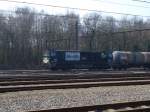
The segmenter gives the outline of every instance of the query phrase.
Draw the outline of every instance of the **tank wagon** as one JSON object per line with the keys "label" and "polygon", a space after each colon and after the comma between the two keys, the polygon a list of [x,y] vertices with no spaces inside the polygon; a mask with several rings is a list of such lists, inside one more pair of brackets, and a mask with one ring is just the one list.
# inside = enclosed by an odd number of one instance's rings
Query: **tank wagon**
{"label": "tank wagon", "polygon": [[108,56],[112,57],[109,53],[109,56],[108,53],[100,52],[89,52],[73,51],[67,51],[55,50],[57,51],[53,50],[49,50],[48,53],[47,51],[43,58],[43,62],[46,64],[48,64],[49,68],[53,70],[62,69],[64,70],[69,69],[105,69],[110,68],[110,66],[108,62],[109,61],[113,59],[111,59],[109,60]]}
{"label": "tank wagon", "polygon": [[133,67],[140,68],[138,67],[146,68],[150,68],[150,52],[138,52],[120,51],[114,51],[110,53],[100,52],[90,52],[72,51],[68,51],[54,50],[50,50],[46,52],[43,57],[43,63],[48,66],[48,68],[55,70],[60,69],[66,70],[67,69],[111,69],[109,68],[116,69],[125,69]]}
{"label": "tank wagon", "polygon": [[134,67],[140,68],[138,67],[146,68],[150,68],[150,52],[133,52],[119,51],[115,51],[111,54],[113,55],[112,68],[116,69],[120,69],[125,68],[123,69]]}

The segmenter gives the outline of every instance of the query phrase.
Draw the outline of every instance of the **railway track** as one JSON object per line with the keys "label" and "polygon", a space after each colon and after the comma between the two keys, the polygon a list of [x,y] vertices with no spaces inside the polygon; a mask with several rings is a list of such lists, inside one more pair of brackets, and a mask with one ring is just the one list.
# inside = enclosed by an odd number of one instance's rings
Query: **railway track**
{"label": "railway track", "polygon": [[150,84],[150,80],[138,80],[136,81],[119,81],[103,82],[84,82],[80,83],[82,82],[78,83],[67,83],[51,84],[45,84],[29,85],[25,85],[9,86],[0,86],[0,93],[7,92],[25,91],[39,90],[50,89],[63,89],[78,88],[83,88],[96,87],[117,86],[122,86],[137,85],[146,85]]}
{"label": "railway track", "polygon": [[138,85],[143,85],[150,84],[150,73],[145,73],[141,72],[143,73],[132,73],[127,74],[123,73],[113,74],[115,73],[97,74],[89,74],[83,73],[76,75],[44,75],[43,77],[41,73],[41,75],[33,76],[34,75],[28,76],[20,76],[22,75],[16,76],[8,76],[0,77],[0,91],[1,93],[6,92],[26,91],[38,90],[49,89],[59,89],[78,88],[99,87],[104,86],[119,86]]}
{"label": "railway track", "polygon": [[74,107],[66,108],[54,109],[44,110],[28,111],[31,112],[92,112],[90,111],[95,112],[150,112],[150,101],[137,101],[136,102],[132,102],[118,103],[112,104],[96,105],[90,106]]}
{"label": "railway track", "polygon": [[150,72],[146,72],[132,73],[128,72],[130,73],[100,73],[90,72],[92,73],[88,72],[84,72],[82,73],[66,74],[58,74],[60,73],[52,74],[54,73],[50,74],[51,73],[47,74],[49,73],[44,74],[46,73],[42,74],[44,73],[33,74],[35,75],[28,73],[30,74],[20,74],[13,75],[11,74],[7,75],[3,75],[1,76],[0,74],[0,82],[3,81],[23,81],[27,80],[25,81],[29,80],[27,81],[32,80],[55,80],[70,79],[84,79],[99,78],[116,78],[131,77],[150,77]]}
{"label": "railway track", "polygon": [[[100,73],[93,74],[87,73],[89,74],[83,73],[78,73],[80,74],[68,75],[52,75],[44,75],[43,77],[41,73],[41,75],[21,76],[22,75],[14,76],[9,76],[1,77],[0,80],[0,93],[10,92],[25,91],[39,90],[50,89],[60,89],[79,88],[100,87],[113,86],[119,86],[138,85],[145,85],[150,84],[150,73],[131,73],[127,74],[123,73],[112,74],[114,73],[98,74]],[[68,108],[54,109],[47,110],[31,111],[32,112],[78,112],[93,111],[100,112],[98,111],[110,112],[109,110],[113,109],[114,111],[121,112],[150,112],[150,101],[143,101],[139,103],[137,102],[130,102],[114,104],[98,105],[93,106],[77,107]]]}
{"label": "railway track", "polygon": [[6,86],[21,85],[29,85],[33,84],[31,85],[36,84],[52,84],[67,83],[72,83],[87,82],[99,82],[114,81],[132,81],[136,80],[134,81],[139,80],[150,80],[150,77],[122,77],[120,78],[100,78],[84,79],[71,79],[63,80],[65,79],[60,80],[40,79],[36,80],[32,79],[34,80],[28,80],[24,79],[26,80],[16,81],[0,81],[0,86]]}
{"label": "railway track", "polygon": [[[45,69],[41,70],[43,69],[39,70],[41,69],[36,70],[38,69],[32,70],[25,70],[21,69],[23,70],[19,70],[15,69],[17,70],[13,69],[15,70],[0,70],[0,74],[5,74],[12,73],[10,74],[14,73],[12,74],[21,73],[62,73],[63,72],[68,73],[72,73],[87,72],[100,72],[98,71],[105,72],[128,72],[125,70],[115,70],[115,71],[111,69],[101,70],[95,70],[81,69],[74,69],[66,71],[52,71],[48,69]],[[145,70],[141,68],[129,68],[128,70],[129,72],[136,71],[142,71],[149,72],[149,70]]]}

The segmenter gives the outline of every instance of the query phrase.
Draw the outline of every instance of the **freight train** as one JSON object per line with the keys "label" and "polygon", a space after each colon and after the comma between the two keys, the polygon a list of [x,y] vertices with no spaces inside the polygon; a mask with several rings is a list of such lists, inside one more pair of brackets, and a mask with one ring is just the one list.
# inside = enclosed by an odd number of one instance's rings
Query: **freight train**
{"label": "freight train", "polygon": [[104,52],[90,52],[72,51],[53,50],[50,50],[45,53],[44,52],[43,60],[43,64],[49,67],[50,69],[55,70],[60,69],[64,70],[73,69],[111,69],[109,68],[116,69],[125,69],[133,67],[135,67],[150,68],[150,52],[132,52],[122,51]]}

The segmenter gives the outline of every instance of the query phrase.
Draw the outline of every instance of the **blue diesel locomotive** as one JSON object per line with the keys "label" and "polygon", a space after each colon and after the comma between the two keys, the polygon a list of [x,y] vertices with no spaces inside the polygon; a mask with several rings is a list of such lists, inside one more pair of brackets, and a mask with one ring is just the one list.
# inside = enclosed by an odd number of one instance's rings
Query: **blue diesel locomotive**
{"label": "blue diesel locomotive", "polygon": [[73,51],[67,51],[55,50],[57,51],[53,50],[50,50],[46,52],[43,57],[43,63],[48,65],[50,69],[57,70],[55,69],[60,69],[64,70],[69,69],[106,69],[110,67],[109,63],[107,62],[111,60],[113,60],[108,58],[112,56],[107,54],[109,53],[99,52],[89,52]]}

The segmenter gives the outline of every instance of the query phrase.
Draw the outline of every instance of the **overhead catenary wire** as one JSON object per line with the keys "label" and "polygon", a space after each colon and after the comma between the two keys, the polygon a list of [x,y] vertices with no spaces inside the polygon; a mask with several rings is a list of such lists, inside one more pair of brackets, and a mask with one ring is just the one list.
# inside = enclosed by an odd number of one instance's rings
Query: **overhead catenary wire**
{"label": "overhead catenary wire", "polygon": [[[64,15],[59,16],[61,15],[52,15],[40,13],[34,13],[37,15],[47,16],[56,17],[69,18],[70,19],[77,20],[77,18]],[[97,21],[101,22],[99,23],[104,22],[112,22],[116,24],[117,23],[121,24],[122,21],[118,20],[109,20],[101,19]],[[9,16],[8,18],[6,17],[0,17],[0,20],[5,20],[9,21]],[[15,11],[8,11],[4,10],[6,11],[3,10],[0,10],[1,11],[3,11],[6,13],[16,13]],[[129,23],[127,23],[122,26],[130,27],[128,24]],[[93,20],[93,18],[92,18],[88,18],[86,19]],[[92,27],[90,25],[85,25],[83,26],[87,26]],[[79,28],[81,26],[79,23]],[[23,12],[18,12],[18,13],[22,13]],[[81,19],[85,19],[87,18],[83,18]]]}
{"label": "overhead catenary wire", "polygon": [[147,9],[150,8],[150,7],[137,5],[134,5],[122,3],[109,1],[104,1],[98,0],[94,0],[92,1],[97,1],[103,3],[108,3],[117,5],[126,6],[132,7],[145,8]]}
{"label": "overhead catenary wire", "polygon": [[133,1],[146,3],[150,3],[149,1],[141,0],[131,0]]}
{"label": "overhead catenary wire", "polygon": [[[19,2],[19,1],[12,1],[12,0],[0,0],[0,1],[17,2],[18,3],[18,2],[20,3],[34,4],[34,5],[44,5],[45,6],[45,4],[36,4],[36,3],[29,3],[29,2]],[[37,13],[41,15],[45,15],[45,16],[53,16],[53,15],[48,15],[48,14]],[[105,21],[108,22],[109,20],[101,20],[101,21]],[[132,31],[125,31],[125,32],[132,32]],[[114,32],[114,33],[121,33],[121,32]],[[66,7],[63,7],[61,6],[61,8],[66,8]],[[68,17],[68,16],[62,16],[62,17]],[[46,5],[46,6],[51,6],[51,5]],[[12,10],[11,13],[13,12],[14,13],[15,11],[14,12]],[[142,31],[143,29],[142,30],[138,30],[138,31]],[[137,31],[137,30],[133,30],[133,31]],[[55,7],[58,7],[58,6],[55,6]],[[71,18],[74,18],[74,17],[71,17]],[[117,22],[120,22],[120,21],[117,21]],[[73,9],[71,8],[71,9]],[[144,30],[145,31],[145,29]],[[60,7],[60,6],[59,7]],[[78,9],[78,8],[77,8]],[[88,10],[88,9],[87,9]],[[54,15],[55,16],[55,15]],[[59,16],[60,17],[60,16]],[[143,17],[143,16],[142,16]],[[149,16],[150,17],[150,16]],[[115,21],[116,22],[116,21]]]}
{"label": "overhead catenary wire", "polygon": [[[149,31],[150,29],[136,29],[131,31],[120,31],[120,32],[112,32],[113,34],[117,34],[117,33],[135,32],[135,31]],[[68,39],[66,38],[65,39],[54,39],[54,40],[50,40],[51,42],[66,41],[69,40],[70,38]],[[78,8],[73,8],[72,7],[71,8],[69,7],[69,9],[77,9],[77,10],[83,10]],[[62,6],[59,6],[59,7],[57,6],[58,8],[67,8]],[[0,1],[8,1],[8,0],[0,0]],[[102,12],[102,11],[96,10],[96,12],[98,11],[98,12]],[[44,5],[45,6],[45,4],[41,4],[43,6]],[[87,11],[89,11],[89,9],[86,9]],[[33,4],[33,5],[37,5],[37,4]],[[141,17],[145,17],[140,15]],[[46,5],[46,6],[49,6],[49,5]],[[124,14],[121,14],[121,15],[124,15]],[[64,17],[67,17],[67,16],[64,16]],[[104,13],[106,13],[105,11]],[[47,15],[48,17],[49,15]],[[150,16],[148,16],[149,18]],[[29,4],[29,3],[28,4]],[[39,4],[38,5],[39,5]],[[51,6],[50,6],[51,7]],[[68,8],[68,7],[67,7]],[[84,9],[85,10],[85,9]],[[91,10],[90,11],[91,11]],[[93,11],[93,10],[92,11]],[[95,11],[94,11],[95,12]],[[110,13],[110,12],[109,12]],[[116,12],[115,13],[116,13]],[[133,16],[133,15],[132,15]],[[135,15],[134,16],[135,16]],[[139,16],[139,15],[138,16]]]}
{"label": "overhead catenary wire", "polygon": [[[51,17],[55,17],[68,18],[76,21],[77,19],[77,17],[73,17],[66,15],[57,15],[47,14],[36,12],[35,14],[39,16]],[[120,23],[122,21],[120,20],[114,20],[116,19],[110,20],[101,19],[97,21],[106,22],[111,22],[112,21],[116,23]],[[0,12],[5,13],[13,14],[14,13],[15,15],[16,11],[0,10]],[[84,19],[93,20],[93,18],[80,17],[80,19]],[[8,18],[6,17],[2,18],[5,20],[8,20]],[[23,13],[21,12],[16,12],[19,13]],[[25,13],[25,15],[26,15],[26,14]]]}
{"label": "overhead catenary wire", "polygon": [[[75,9],[84,10],[88,10],[90,9],[86,9],[74,8],[69,7],[59,6],[50,5],[35,3],[27,2],[23,2],[12,0],[0,0],[1,1],[5,1],[19,3],[24,3],[29,4],[38,5],[49,6],[61,8],[68,8]],[[53,16],[58,17],[56,16],[58,15],[52,15],[46,14],[38,13],[38,15],[51,16]],[[140,1],[144,2],[146,1],[138,0],[132,0],[135,1]],[[68,18],[68,16],[64,15],[66,16],[58,16],[59,17],[67,17]],[[100,21],[104,21],[108,22],[110,20],[102,20]],[[122,21],[118,21],[114,20],[113,22],[120,22]],[[75,19],[77,18],[71,17],[69,17],[70,18]],[[15,13],[15,11],[10,11],[12,14],[12,12]],[[146,16],[139,15],[139,16],[144,17]],[[89,10],[91,11],[93,11],[93,10]],[[120,13],[123,14],[125,13]],[[114,3],[116,3],[115,1]],[[150,17],[149,15],[148,17]],[[107,2],[107,1],[106,0],[106,2]],[[119,2],[119,4],[120,4],[120,3]],[[123,5],[123,4],[122,3],[122,5]],[[96,9],[96,11],[97,11],[97,10]],[[98,11],[99,11],[99,10],[98,9]],[[100,12],[101,12],[101,11],[100,10]],[[107,12],[106,11],[106,13],[107,13]],[[37,14],[37,13],[36,12],[36,14]],[[138,16],[138,15],[137,14],[137,16]],[[88,17],[88,19],[89,19],[89,18]]]}
{"label": "overhead catenary wire", "polygon": [[150,28],[147,28],[143,29],[136,29],[123,31],[112,32],[112,34],[123,33],[138,32],[139,31],[150,31]]}
{"label": "overhead catenary wire", "polygon": [[[121,34],[126,33],[130,33],[140,31],[140,32],[145,31],[150,31],[150,28],[145,28],[147,29],[136,29],[123,31],[116,31],[111,33],[111,34],[115,35],[116,34],[120,34],[123,33]],[[56,39],[50,40],[50,42],[54,42],[63,41],[67,41],[71,38],[66,38],[62,39]],[[102,35],[109,35],[110,33],[109,31],[109,33],[107,32],[108,33],[104,32],[103,33]],[[92,38],[90,37],[85,37],[88,38]]]}
{"label": "overhead catenary wire", "polygon": [[[111,35],[112,34],[125,33],[127,33],[139,31],[150,31],[150,28],[146,28],[148,29],[135,29],[123,31],[119,31],[111,32]],[[65,41],[70,40],[67,38],[63,39],[59,39],[49,40],[52,42]],[[106,35],[110,33],[110,32],[103,32],[103,35]],[[4,18],[3,17],[3,19],[4,19]]]}
{"label": "overhead catenary wire", "polygon": [[57,5],[45,4],[36,3],[30,2],[19,1],[11,0],[0,0],[1,1],[11,2],[18,3],[28,4],[33,5],[37,5],[50,7],[59,8],[67,9],[76,10],[86,11],[91,12],[104,13],[115,14],[120,15],[133,16],[137,16],[141,17],[150,18],[150,16],[146,15],[139,15],[127,13],[115,12],[101,10],[91,9],[78,8],[72,7],[61,6]]}
{"label": "overhead catenary wire", "polygon": [[[120,31],[108,32],[103,32],[104,35],[108,34],[112,33],[110,34],[115,34],[128,33],[137,32],[150,31],[150,28],[145,28],[143,29],[136,29],[128,30]],[[89,36],[89,38],[90,38],[90,37]]]}

